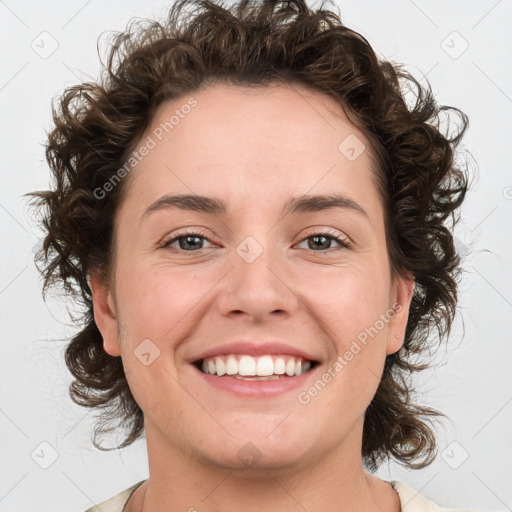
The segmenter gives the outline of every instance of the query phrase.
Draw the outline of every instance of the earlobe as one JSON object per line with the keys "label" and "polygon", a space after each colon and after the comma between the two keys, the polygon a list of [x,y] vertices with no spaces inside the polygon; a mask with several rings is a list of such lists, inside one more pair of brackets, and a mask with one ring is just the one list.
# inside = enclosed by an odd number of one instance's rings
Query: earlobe
{"label": "earlobe", "polygon": [[93,300],[93,304],[94,320],[103,337],[103,345],[106,352],[113,356],[121,356],[121,350],[118,337],[118,327],[116,307],[112,292],[105,282],[98,275],[91,273],[89,277],[89,285],[91,289]]}
{"label": "earlobe", "polygon": [[396,278],[396,300],[392,305],[394,312],[392,319],[390,321],[387,348],[386,352],[388,355],[397,352],[403,345],[409,314],[410,306],[415,287],[415,281],[413,275],[409,274],[406,276],[400,276]]}

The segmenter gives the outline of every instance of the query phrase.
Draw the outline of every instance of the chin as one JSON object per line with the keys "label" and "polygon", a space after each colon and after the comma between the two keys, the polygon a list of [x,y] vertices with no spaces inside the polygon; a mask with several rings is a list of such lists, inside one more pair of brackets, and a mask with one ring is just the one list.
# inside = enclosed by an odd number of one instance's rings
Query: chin
{"label": "chin", "polygon": [[285,447],[278,452],[272,451],[265,446],[261,446],[261,441],[258,445],[248,441],[238,450],[225,450],[202,452],[200,456],[203,462],[217,469],[221,469],[229,471],[236,471],[239,476],[246,475],[251,478],[269,478],[269,471],[272,472],[294,468],[301,464],[304,454]]}
{"label": "chin", "polygon": [[[268,471],[295,467],[303,463],[308,457],[308,453],[314,442],[303,435],[296,429],[286,428],[282,424],[277,427],[274,420],[263,428],[249,428],[227,429],[233,436],[224,435],[220,438],[207,440],[202,439],[201,443],[194,444],[198,456],[211,465],[228,470],[234,470],[248,472],[255,475],[260,471],[268,478]],[[281,430],[279,435],[275,434],[277,430]]]}

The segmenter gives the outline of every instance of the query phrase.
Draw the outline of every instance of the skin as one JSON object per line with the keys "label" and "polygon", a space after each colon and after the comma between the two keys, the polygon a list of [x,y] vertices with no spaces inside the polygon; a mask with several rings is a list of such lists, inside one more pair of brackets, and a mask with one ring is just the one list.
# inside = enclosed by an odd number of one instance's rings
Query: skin
{"label": "skin", "polygon": [[[200,510],[260,512],[347,510],[400,511],[399,497],[389,484],[363,470],[361,451],[364,414],[377,389],[386,357],[402,347],[414,280],[392,277],[385,240],[383,203],[378,193],[369,142],[330,97],[296,84],[252,89],[214,84],[192,95],[199,102],[132,171],[125,198],[116,213],[114,234],[117,246],[114,277],[110,285],[91,274],[95,320],[104,338],[104,348],[111,356],[121,356],[132,393],[144,412],[150,477],[132,496],[125,510],[131,512]],[[270,398],[241,398],[206,385],[188,361],[203,350],[235,339],[277,339],[314,354],[321,364],[320,374],[329,369],[364,329],[374,325],[381,315],[398,304],[400,310],[307,405],[298,402],[296,390]],[[141,221],[143,211],[164,194],[192,193],[221,198],[228,204],[228,213],[215,215],[172,208],[151,213]],[[364,208],[366,215],[347,207],[280,216],[281,209],[291,196],[335,193],[342,193]],[[188,96],[161,104],[146,136],[187,102]],[[366,145],[366,150],[351,162],[337,147],[351,133]],[[238,255],[237,246],[250,235],[264,250],[251,264]],[[145,338],[159,348],[161,354],[147,367],[133,353]],[[183,228],[201,228],[205,233],[198,248],[196,239],[161,247]],[[255,445],[262,456],[254,465],[248,465],[236,455],[248,441]],[[352,242],[350,249],[339,245],[333,238],[315,242],[314,236],[327,230]]]}

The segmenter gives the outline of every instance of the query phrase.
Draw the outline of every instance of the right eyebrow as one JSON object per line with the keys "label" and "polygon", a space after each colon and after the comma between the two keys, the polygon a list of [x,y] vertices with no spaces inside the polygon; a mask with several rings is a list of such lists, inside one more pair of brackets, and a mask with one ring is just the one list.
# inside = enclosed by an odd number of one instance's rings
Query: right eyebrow
{"label": "right eyebrow", "polygon": [[192,194],[180,194],[178,195],[164,195],[145,209],[141,217],[141,221],[148,215],[153,212],[170,208],[178,208],[184,210],[196,211],[211,214],[221,214],[227,212],[227,204],[221,199]]}

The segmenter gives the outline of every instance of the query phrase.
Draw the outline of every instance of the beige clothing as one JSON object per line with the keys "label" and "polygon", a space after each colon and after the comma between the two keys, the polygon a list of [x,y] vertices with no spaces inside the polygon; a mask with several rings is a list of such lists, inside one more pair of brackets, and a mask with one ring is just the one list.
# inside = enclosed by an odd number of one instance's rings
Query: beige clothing
{"label": "beige clothing", "polygon": [[[447,508],[436,505],[433,501],[422,495],[413,489],[402,483],[397,481],[391,481],[389,482],[397,492],[400,498],[402,512],[475,512],[468,509],[459,509]],[[84,511],[86,512],[123,512],[124,507],[132,493],[146,480],[142,480],[127,489],[105,501]]]}

